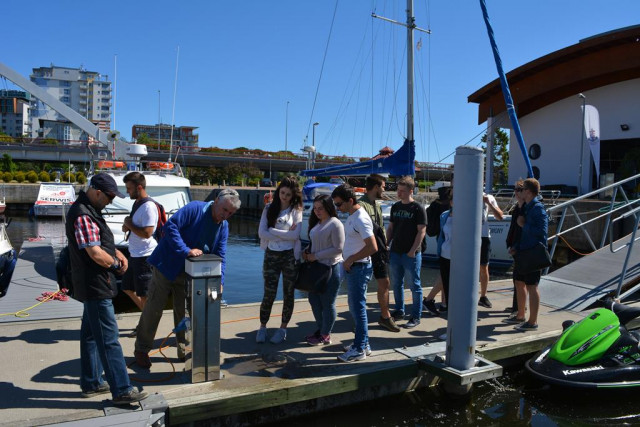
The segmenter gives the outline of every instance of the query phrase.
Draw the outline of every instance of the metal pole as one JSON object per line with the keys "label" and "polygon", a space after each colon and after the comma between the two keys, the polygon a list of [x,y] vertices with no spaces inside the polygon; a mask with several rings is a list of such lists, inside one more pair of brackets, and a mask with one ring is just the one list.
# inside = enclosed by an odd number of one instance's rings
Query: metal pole
{"label": "metal pole", "polygon": [[315,148],[315,129],[318,124],[319,126],[319,122],[314,122],[316,123],[313,123],[312,144],[312,145],[314,148],[313,152],[311,154],[311,160],[312,158],[311,165],[311,169],[315,168],[315,159],[316,155]]}
{"label": "metal pole", "polygon": [[494,139],[495,131],[494,122],[491,111],[488,120],[488,126],[486,158],[485,179],[485,192],[490,193],[493,187],[493,176],[494,166],[493,162],[494,144]]}
{"label": "metal pole", "polygon": [[447,365],[459,370],[466,370],[472,368],[475,362],[478,286],[481,238],[481,226],[483,153],[480,148],[462,146],[457,148],[454,163],[456,174],[453,201],[453,221],[452,252],[455,256],[451,260],[450,287],[449,302],[446,357]]}
{"label": "metal pole", "polygon": [[586,130],[584,125],[586,110],[585,106],[586,102],[586,96],[581,93],[577,96],[582,99],[582,120],[580,125],[581,131],[581,144],[580,148],[579,169],[578,194],[579,195],[583,195],[582,186],[583,166],[584,144],[585,134]]}
{"label": "metal pole", "polygon": [[414,73],[414,52],[413,54],[414,44],[413,29],[416,27],[415,22],[415,18],[413,15],[413,0],[407,0],[407,41],[408,45],[407,58],[407,139],[410,141],[414,141],[414,127],[413,106],[414,102],[413,97]]}
{"label": "metal pole", "polygon": [[158,150],[160,150],[161,130],[161,107],[160,109],[161,103],[161,92],[162,91],[158,90]]}
{"label": "metal pole", "polygon": [[285,152],[289,151],[288,150],[288,109],[290,101],[287,101],[286,105],[286,109],[285,128]]}

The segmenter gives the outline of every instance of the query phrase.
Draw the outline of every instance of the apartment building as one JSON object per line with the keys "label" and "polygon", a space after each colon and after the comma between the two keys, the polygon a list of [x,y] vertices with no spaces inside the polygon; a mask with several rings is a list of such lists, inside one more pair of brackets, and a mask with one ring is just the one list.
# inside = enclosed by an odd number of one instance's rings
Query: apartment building
{"label": "apartment building", "polygon": [[29,107],[31,99],[30,94],[26,92],[14,90],[0,90],[0,132],[14,138],[19,138],[30,133]]}
{"label": "apartment building", "polygon": [[[45,90],[52,96],[59,100],[104,130],[109,130],[110,126],[112,107],[112,85],[107,76],[93,71],[88,71],[82,68],[73,68],[54,66],[53,64],[49,67],[34,68],[33,73],[30,77],[31,81]],[[88,140],[88,136],[64,117],[39,100],[32,97],[31,104],[31,133],[33,137],[52,138],[71,143],[75,143]]]}
{"label": "apartment building", "polygon": [[169,145],[173,141],[174,147],[180,146],[182,150],[189,151],[198,151],[198,144],[199,136],[193,132],[198,127],[184,126],[177,127],[173,126],[173,137],[171,133],[172,126],[167,124],[145,125],[136,124],[132,126],[132,138],[137,140],[140,135],[145,134],[155,142],[159,142],[160,145]]}

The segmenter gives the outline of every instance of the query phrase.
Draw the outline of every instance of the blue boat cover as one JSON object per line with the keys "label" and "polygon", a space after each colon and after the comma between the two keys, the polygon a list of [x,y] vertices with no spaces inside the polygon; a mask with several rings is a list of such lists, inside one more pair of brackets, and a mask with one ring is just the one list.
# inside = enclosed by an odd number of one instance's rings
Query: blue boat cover
{"label": "blue boat cover", "polygon": [[318,176],[349,175],[366,175],[374,173],[385,173],[394,176],[413,176],[415,173],[415,142],[406,140],[401,148],[386,158],[381,158],[345,165],[340,165],[317,169],[306,170],[299,172],[303,176]]}

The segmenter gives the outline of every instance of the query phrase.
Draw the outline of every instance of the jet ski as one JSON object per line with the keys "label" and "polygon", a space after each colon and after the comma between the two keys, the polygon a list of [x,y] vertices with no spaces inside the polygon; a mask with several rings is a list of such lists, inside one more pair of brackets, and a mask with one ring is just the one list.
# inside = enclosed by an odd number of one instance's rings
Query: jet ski
{"label": "jet ski", "polygon": [[613,300],[600,301],[604,306],[579,322],[567,321],[563,322],[563,332],[557,341],[526,362],[525,367],[533,376],[545,382],[562,387],[590,389],[619,389],[640,386],[640,332],[629,331],[626,326],[630,321],[640,316],[640,309],[613,302]]}

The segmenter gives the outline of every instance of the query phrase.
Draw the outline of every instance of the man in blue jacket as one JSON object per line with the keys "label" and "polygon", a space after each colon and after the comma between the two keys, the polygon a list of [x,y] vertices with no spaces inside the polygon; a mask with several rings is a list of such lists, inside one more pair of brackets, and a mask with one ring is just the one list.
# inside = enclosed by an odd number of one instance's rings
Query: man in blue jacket
{"label": "man in blue jacket", "polygon": [[[238,194],[235,190],[222,190],[214,202],[193,201],[176,212],[165,225],[163,230],[164,234],[157,247],[147,260],[153,266],[153,282],[137,328],[137,338],[135,344],[135,361],[141,368],[149,368],[151,364],[149,355],[161,317],[169,295],[173,293],[174,309],[174,322],[176,326],[185,316],[185,287],[186,275],[184,267],[186,257],[196,257],[205,254],[214,254],[222,257],[222,272],[221,283],[224,284],[226,246],[228,235],[228,224],[226,220],[234,214],[241,204]],[[175,335],[178,342],[178,357],[182,360],[185,356],[185,332],[179,332]]]}

